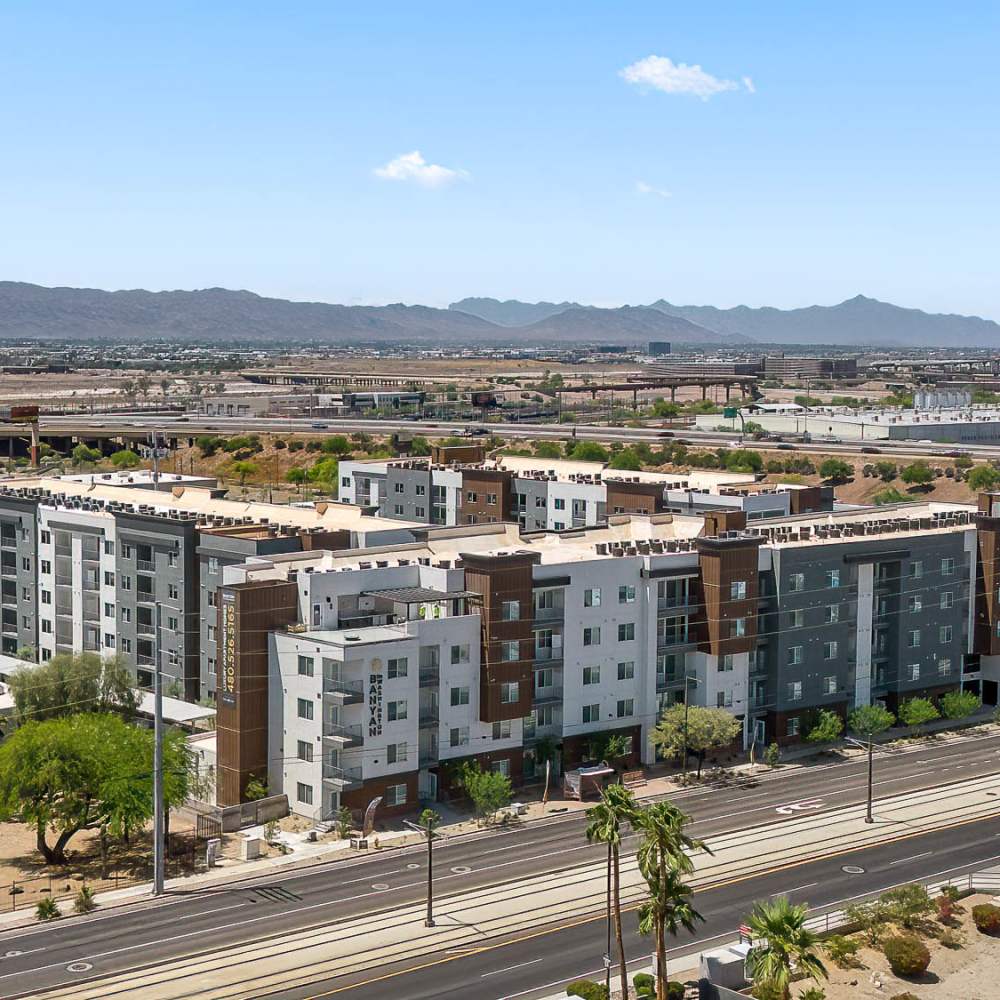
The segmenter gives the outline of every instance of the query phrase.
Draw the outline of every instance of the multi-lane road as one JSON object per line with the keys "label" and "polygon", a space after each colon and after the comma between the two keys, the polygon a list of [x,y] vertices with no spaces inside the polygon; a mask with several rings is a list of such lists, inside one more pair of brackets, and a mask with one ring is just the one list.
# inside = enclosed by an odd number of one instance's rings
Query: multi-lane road
{"label": "multi-lane road", "polygon": [[[434,437],[465,433],[487,433],[510,439],[552,440],[589,440],[607,442],[662,444],[674,437],[702,447],[735,446],[740,440],[736,434],[682,428],[669,431],[653,427],[613,427],[586,424],[500,423],[395,420],[274,418],[270,417],[246,417],[166,416],[105,414],[92,416],[44,416],[40,418],[41,435],[70,436],[91,439],[122,436],[137,439],[159,430],[171,437],[192,437],[204,434],[228,435],[258,433],[327,435],[356,433],[385,434],[404,432]],[[861,448],[876,449],[879,455],[912,459],[921,456],[937,456],[943,459],[958,450],[980,458],[1000,457],[1000,444],[963,444],[881,440],[852,442],[815,440],[809,444],[768,441],[748,441],[745,446],[761,451],[798,451],[856,455]],[[24,436],[25,430],[17,425],[0,425],[0,436]]]}
{"label": "multi-lane road", "polygon": [[[173,893],[163,901],[132,904],[54,925],[0,933],[0,994],[7,997],[76,996],[155,997],[142,976],[225,949],[272,942],[278,935],[293,942],[332,929],[342,938],[354,924],[421,904],[425,889],[424,853],[417,845],[370,858],[315,865]],[[761,773],[754,782],[685,790],[672,797],[693,816],[693,832],[702,838],[748,842],[760,836],[760,864],[734,889],[715,884],[698,897],[708,919],[700,938],[731,931],[751,900],[778,890],[802,889],[795,896],[817,905],[897,881],[957,866],[978,866],[1000,850],[996,822],[978,820],[948,831],[905,828],[895,843],[862,848],[851,862],[879,876],[876,881],[852,879],[828,858],[789,869],[781,829],[795,836],[803,823],[828,814],[832,823],[866,798],[866,763],[830,757],[799,768]],[[600,892],[578,903],[572,928],[557,922],[484,937],[449,954],[405,953],[381,966],[377,976],[362,968],[326,975],[312,972],[314,959],[304,955],[300,964],[294,945],[282,945],[288,972],[277,989],[261,974],[262,989],[254,989],[255,963],[245,960],[233,973],[234,995],[306,997],[346,988],[359,998],[504,997],[592,969],[600,951],[601,926],[589,918],[601,903]],[[586,844],[582,814],[562,814],[510,831],[457,837],[439,844],[435,855],[438,902],[536,877],[543,882],[578,878],[582,867],[601,863],[603,848]],[[954,807],[966,788],[979,787],[979,812],[992,809],[993,786],[1000,790],[1000,735],[948,738],[880,758],[876,794],[884,799],[940,788],[950,799],[948,823],[964,821]],[[826,853],[852,849],[831,827],[830,843],[821,843],[825,833],[812,834]],[[223,996],[217,979],[205,984],[204,995]],[[183,995],[194,997],[203,992],[196,978]]]}

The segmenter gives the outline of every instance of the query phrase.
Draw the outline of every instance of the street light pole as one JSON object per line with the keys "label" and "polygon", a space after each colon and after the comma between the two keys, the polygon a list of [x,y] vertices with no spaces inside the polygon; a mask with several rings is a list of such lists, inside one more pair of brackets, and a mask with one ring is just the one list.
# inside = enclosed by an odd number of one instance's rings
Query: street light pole
{"label": "street light pole", "polygon": [[427,859],[427,881],[425,926],[431,928],[435,926],[433,914],[433,842],[436,837],[435,828],[442,818],[433,810],[428,808],[422,812],[418,824],[404,819],[404,824],[410,828],[421,833],[426,837],[428,850]]}
{"label": "street light pole", "polygon": [[154,847],[153,895],[158,896],[164,892],[164,824],[162,687],[162,681],[160,659],[161,651],[160,632],[161,604],[157,602],[155,608],[154,679],[154,750],[153,773],[154,823],[153,835]]}
{"label": "street light pole", "polygon": [[612,846],[609,841],[608,849],[606,904],[606,929],[607,933],[606,952],[604,956],[604,962],[606,977],[606,995],[610,997],[611,989],[611,971],[612,967],[611,956],[612,916]]}
{"label": "street light pole", "polygon": [[868,742],[868,768],[867,791],[867,809],[865,823],[870,824],[874,823],[873,814],[873,736],[870,732]]}
{"label": "street light pole", "polygon": [[687,774],[688,766],[688,744],[689,726],[688,722],[689,716],[689,681],[693,681],[696,687],[698,682],[697,678],[685,673],[684,690],[684,704],[685,708],[684,713],[684,742],[682,772],[685,779]]}

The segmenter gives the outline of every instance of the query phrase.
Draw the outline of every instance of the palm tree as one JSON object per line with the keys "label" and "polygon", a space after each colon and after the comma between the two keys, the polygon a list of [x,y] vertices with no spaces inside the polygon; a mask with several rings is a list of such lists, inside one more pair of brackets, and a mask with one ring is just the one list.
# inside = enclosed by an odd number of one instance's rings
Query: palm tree
{"label": "palm tree", "polygon": [[790,984],[794,969],[816,979],[828,977],[827,970],[818,956],[818,936],[804,926],[808,906],[791,904],[785,896],[768,901],[757,901],[748,922],[754,940],[760,942],[752,947],[747,956],[746,969],[755,986],[763,986],[783,1000],[791,1000]]}
{"label": "palm tree", "polygon": [[692,924],[700,917],[691,907],[686,897],[691,893],[678,877],[692,872],[694,867],[691,854],[699,849],[711,853],[706,844],[684,832],[689,818],[682,810],[668,802],[657,802],[642,809],[632,821],[642,838],[637,854],[638,867],[649,888],[647,926],[655,935],[657,971],[657,1000],[667,1000],[666,935],[668,929],[672,935],[689,919]]}
{"label": "palm tree", "polygon": [[627,969],[622,928],[620,889],[620,853],[623,823],[632,821],[637,812],[637,806],[633,795],[621,784],[613,784],[604,788],[600,802],[587,811],[588,823],[586,834],[588,841],[606,843],[608,847],[607,901],[608,919],[613,922],[619,960],[622,996],[625,1000],[629,997]]}

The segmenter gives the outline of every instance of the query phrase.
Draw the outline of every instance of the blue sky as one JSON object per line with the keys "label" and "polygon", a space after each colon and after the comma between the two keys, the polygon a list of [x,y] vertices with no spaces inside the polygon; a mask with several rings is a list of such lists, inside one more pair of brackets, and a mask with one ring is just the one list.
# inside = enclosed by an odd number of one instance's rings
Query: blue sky
{"label": "blue sky", "polygon": [[663,296],[673,302],[796,306],[864,294],[934,311],[973,312],[999,320],[1000,108],[1000,4],[993,2],[673,2],[343,3],[71,3],[6,1],[0,17],[0,279],[113,288],[235,287],[279,296],[351,303],[420,302],[437,305],[468,295],[640,304]]}

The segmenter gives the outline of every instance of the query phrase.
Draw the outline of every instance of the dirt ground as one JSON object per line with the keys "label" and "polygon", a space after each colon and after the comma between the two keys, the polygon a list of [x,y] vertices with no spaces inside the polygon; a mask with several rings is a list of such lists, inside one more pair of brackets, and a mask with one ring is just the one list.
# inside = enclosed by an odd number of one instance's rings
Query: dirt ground
{"label": "dirt ground", "polygon": [[[954,917],[955,927],[964,942],[960,948],[945,948],[936,937],[943,929],[936,919],[928,921],[927,932],[920,935],[932,955],[928,971],[921,977],[904,980],[893,975],[882,952],[865,947],[856,955],[860,967],[841,969],[824,957],[830,976],[829,981],[821,984],[828,1000],[860,1000],[864,998],[890,998],[908,991],[920,1000],[998,1000],[1000,996],[1000,939],[982,934],[975,927],[970,914],[974,904],[997,901],[992,897],[979,894],[961,900],[961,912]],[[800,984],[800,989],[810,984]]]}

